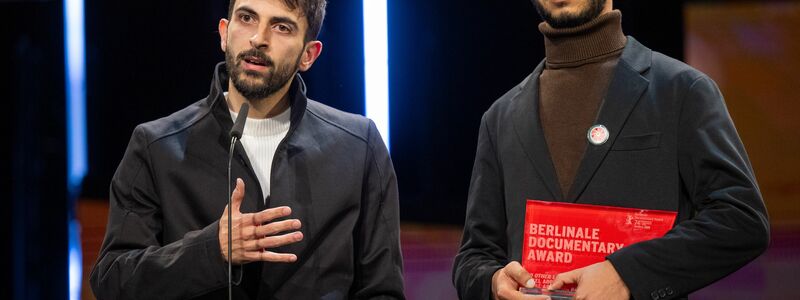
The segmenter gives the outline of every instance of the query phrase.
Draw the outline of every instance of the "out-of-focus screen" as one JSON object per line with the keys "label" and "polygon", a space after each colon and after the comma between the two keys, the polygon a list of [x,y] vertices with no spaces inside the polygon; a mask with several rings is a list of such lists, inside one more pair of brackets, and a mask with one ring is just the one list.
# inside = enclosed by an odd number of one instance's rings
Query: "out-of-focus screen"
{"label": "out-of-focus screen", "polygon": [[752,263],[728,277],[692,295],[692,299],[800,299],[800,291],[794,287],[800,260],[800,203],[800,176],[798,172],[800,168],[800,97],[798,91],[800,84],[800,1],[737,1],[733,3],[720,2],[688,3],[685,8],[685,52],[686,62],[705,73],[715,80],[723,93],[731,116],[746,147],[770,215],[771,227],[771,244],[767,252]]}
{"label": "out-of-focus screen", "polygon": [[800,206],[797,201],[800,197],[800,128],[800,73],[800,2],[778,2],[700,3],[686,5],[686,58],[688,63],[712,77],[721,88],[730,112],[748,152],[768,208],[773,225],[800,225]]}

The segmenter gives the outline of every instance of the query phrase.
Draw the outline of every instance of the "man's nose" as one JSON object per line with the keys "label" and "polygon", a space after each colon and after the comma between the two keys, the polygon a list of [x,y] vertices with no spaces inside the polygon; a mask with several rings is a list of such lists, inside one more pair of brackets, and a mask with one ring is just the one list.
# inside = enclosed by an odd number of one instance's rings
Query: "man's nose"
{"label": "man's nose", "polygon": [[267,48],[269,44],[268,39],[269,41],[269,34],[267,30],[263,30],[253,35],[249,40],[250,43],[253,48],[259,49],[263,49]]}

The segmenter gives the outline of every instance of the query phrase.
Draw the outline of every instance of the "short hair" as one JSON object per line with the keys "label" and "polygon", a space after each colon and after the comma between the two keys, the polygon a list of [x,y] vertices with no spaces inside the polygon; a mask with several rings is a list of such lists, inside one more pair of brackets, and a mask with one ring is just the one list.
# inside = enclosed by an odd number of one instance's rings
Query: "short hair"
{"label": "short hair", "polygon": [[[308,26],[305,36],[306,41],[316,40],[321,30],[322,24],[324,20],[327,0],[282,0],[286,7],[293,11],[299,8],[300,10],[300,15],[306,18]],[[228,19],[231,19],[233,12],[236,0],[230,0],[228,14]]]}

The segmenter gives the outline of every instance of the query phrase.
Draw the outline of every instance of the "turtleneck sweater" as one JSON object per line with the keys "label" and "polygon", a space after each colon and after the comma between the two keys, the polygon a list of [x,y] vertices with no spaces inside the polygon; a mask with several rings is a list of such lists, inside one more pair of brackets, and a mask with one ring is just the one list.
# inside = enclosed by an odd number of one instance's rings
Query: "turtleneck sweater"
{"label": "turtleneck sweater", "polygon": [[[274,156],[278,146],[282,139],[287,135],[290,125],[291,108],[273,117],[261,119],[251,118],[248,117],[240,140],[259,182],[265,202],[270,193],[271,168]],[[230,110],[232,120],[236,120],[238,113]]]}
{"label": "turtleneck sweater", "polygon": [[599,109],[603,101],[611,101],[615,99],[603,99],[606,94],[617,63],[627,41],[621,27],[621,13],[617,10],[603,14],[585,24],[571,28],[553,28],[543,21],[539,26],[539,30],[544,36],[546,57],[545,68],[539,78],[539,116],[550,155],[555,169],[562,195],[567,196],[587,146],[594,146],[587,141],[587,133],[595,120]]}

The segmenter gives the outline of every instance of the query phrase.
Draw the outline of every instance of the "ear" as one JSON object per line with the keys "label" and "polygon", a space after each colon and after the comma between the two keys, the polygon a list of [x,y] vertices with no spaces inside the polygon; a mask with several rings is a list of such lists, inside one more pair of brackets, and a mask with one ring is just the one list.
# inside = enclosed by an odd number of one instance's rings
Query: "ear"
{"label": "ear", "polygon": [[227,48],[227,31],[229,22],[228,20],[223,18],[224,19],[220,19],[218,26],[218,30],[220,37],[220,43],[221,49],[224,53],[225,52]]}
{"label": "ear", "polygon": [[303,72],[311,68],[313,64],[320,55],[322,51],[323,46],[321,42],[317,40],[307,42],[304,51],[300,60],[299,66],[299,70]]}

